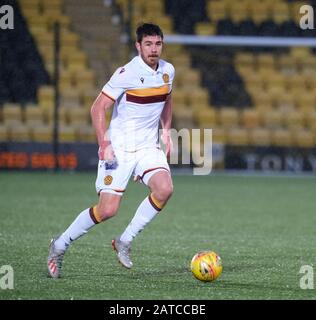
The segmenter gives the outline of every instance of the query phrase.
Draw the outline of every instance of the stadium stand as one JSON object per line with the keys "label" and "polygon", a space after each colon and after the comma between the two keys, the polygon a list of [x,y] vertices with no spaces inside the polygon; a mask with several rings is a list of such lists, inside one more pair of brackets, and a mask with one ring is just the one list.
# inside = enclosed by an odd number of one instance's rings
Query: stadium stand
{"label": "stadium stand", "polygon": [[[308,48],[248,48],[186,47],[192,58],[192,65],[201,71],[202,79],[202,85],[209,90],[211,108],[216,110],[210,113],[202,112],[194,115],[196,123],[199,127],[213,126],[215,132],[219,128],[226,131],[226,142],[233,145],[240,144],[285,146],[289,147],[293,146],[308,147],[316,145],[316,137],[314,127],[309,124],[315,112],[315,95],[312,88],[315,83],[316,57],[313,50]],[[166,10],[174,18],[176,31],[183,34],[216,35],[259,36],[308,37],[315,37],[315,30],[302,30],[299,26],[299,9],[302,4],[310,4],[315,5],[316,1],[307,1],[265,0],[260,2],[247,0],[242,0],[237,2],[229,0],[200,0],[192,2],[174,0],[165,2]],[[239,121],[223,122],[223,109],[233,108],[238,114]],[[181,19],[185,13],[186,19]],[[228,124],[225,129],[224,123]]]}
{"label": "stadium stand", "polygon": [[[53,26],[55,21],[59,21],[61,25],[60,111],[61,141],[96,141],[88,111],[103,84],[115,68],[128,60],[128,47],[124,33],[131,30],[133,41],[135,28],[140,21],[150,21],[160,25],[165,34],[175,33],[205,35],[277,36],[315,37],[315,30],[300,30],[299,25],[299,7],[302,1],[265,0],[259,2],[248,0],[194,0],[132,1],[131,29],[127,29],[129,16],[128,0],[107,1],[113,6],[104,6],[105,2],[97,0],[21,0],[11,2],[16,11],[16,27],[9,36],[8,32],[0,32],[1,59],[0,78],[0,139],[5,141],[12,140],[51,141],[54,100],[54,90],[52,84],[54,64],[53,45]],[[306,147],[316,146],[316,97],[314,90],[316,83],[316,58],[314,50],[309,48],[245,48],[188,46],[169,44],[162,57],[176,65],[176,75],[173,92],[174,110],[174,124],[176,128],[213,128],[213,141],[231,145],[295,146]],[[316,0],[303,2],[316,5]],[[17,40],[20,46],[13,45]]]}

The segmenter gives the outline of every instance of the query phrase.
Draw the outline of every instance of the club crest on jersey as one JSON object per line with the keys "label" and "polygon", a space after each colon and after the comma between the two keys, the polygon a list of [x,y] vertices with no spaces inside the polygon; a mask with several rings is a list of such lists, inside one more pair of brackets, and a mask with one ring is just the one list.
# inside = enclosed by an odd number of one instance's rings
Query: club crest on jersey
{"label": "club crest on jersey", "polygon": [[165,75],[164,73],[162,77],[164,82],[167,83],[169,82],[169,75],[165,73]]}
{"label": "club crest on jersey", "polygon": [[114,178],[110,175],[107,175],[104,179],[104,184],[106,185],[110,185],[112,183],[113,179]]}

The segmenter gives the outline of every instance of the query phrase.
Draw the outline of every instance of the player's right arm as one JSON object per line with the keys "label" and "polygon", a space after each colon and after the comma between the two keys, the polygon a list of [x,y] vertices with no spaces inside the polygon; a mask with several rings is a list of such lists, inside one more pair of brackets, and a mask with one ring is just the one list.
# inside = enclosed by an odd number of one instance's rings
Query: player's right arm
{"label": "player's right arm", "polygon": [[93,104],[91,108],[91,113],[90,111],[93,126],[95,130],[99,147],[98,155],[100,160],[113,160],[115,156],[112,148],[108,133],[108,126],[106,122],[105,114],[107,110],[111,108],[113,104],[113,100],[108,96],[101,92],[96,99]]}

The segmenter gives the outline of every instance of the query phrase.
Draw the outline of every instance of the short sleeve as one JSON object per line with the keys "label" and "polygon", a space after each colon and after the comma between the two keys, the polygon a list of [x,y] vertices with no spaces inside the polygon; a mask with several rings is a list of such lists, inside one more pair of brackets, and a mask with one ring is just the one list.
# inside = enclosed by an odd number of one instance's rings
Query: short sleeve
{"label": "short sleeve", "polygon": [[120,68],[115,71],[115,72],[110,79],[104,86],[102,90],[102,92],[113,100],[117,100],[125,91],[126,90],[125,86],[124,72],[125,72],[124,68]]}
{"label": "short sleeve", "polygon": [[173,82],[174,80],[175,73],[175,69],[173,65],[171,64],[169,64],[170,71],[168,72],[170,72],[169,83],[169,93],[171,93],[172,89]]}

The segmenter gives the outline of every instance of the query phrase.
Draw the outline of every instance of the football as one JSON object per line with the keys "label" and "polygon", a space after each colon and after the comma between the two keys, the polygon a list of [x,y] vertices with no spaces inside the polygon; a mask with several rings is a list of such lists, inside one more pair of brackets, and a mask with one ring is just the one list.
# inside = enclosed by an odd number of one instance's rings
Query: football
{"label": "football", "polygon": [[208,282],[214,281],[216,279],[221,275],[223,267],[222,266],[222,261],[219,255],[212,251],[201,251],[194,255],[194,257],[192,258],[190,267],[194,277],[201,281]]}

